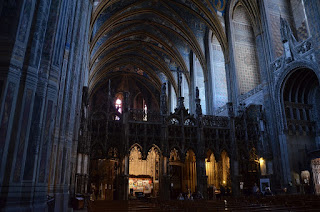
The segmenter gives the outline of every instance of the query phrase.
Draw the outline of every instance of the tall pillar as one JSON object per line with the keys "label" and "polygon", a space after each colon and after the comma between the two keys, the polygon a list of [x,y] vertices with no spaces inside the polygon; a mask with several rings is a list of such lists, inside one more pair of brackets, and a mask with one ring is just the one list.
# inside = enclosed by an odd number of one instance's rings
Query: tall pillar
{"label": "tall pillar", "polygon": [[58,99],[54,143],[54,148],[56,160],[54,162],[55,171],[54,169],[53,194],[55,198],[55,211],[60,211],[64,210],[68,208],[69,196],[67,180],[66,175],[66,169],[68,169],[70,164],[71,139],[68,132],[69,124],[69,115],[68,110],[71,105],[70,97],[72,89],[73,83],[73,75],[76,71],[73,66],[76,66],[77,62],[76,58],[78,52],[76,47],[77,41],[79,35],[80,27],[80,20],[81,2],[73,2],[69,3],[75,8],[71,10],[72,12],[69,18],[71,17],[68,28],[73,32],[67,35],[67,45],[69,45],[69,52],[62,66],[60,81],[59,95]]}
{"label": "tall pillar", "polygon": [[[9,149],[9,154],[14,156],[7,161],[7,168],[9,165],[12,170],[6,205],[9,210],[18,206],[24,208],[44,209],[46,206],[46,192],[41,191],[42,195],[38,199],[38,187],[35,187],[37,172],[36,168],[38,164],[39,148],[40,136],[38,127],[34,127],[35,125],[39,126],[42,124],[42,120],[44,113],[44,105],[42,100],[44,97],[47,84],[46,79],[40,79],[39,66],[42,59],[42,54],[50,8],[51,4],[51,0],[41,0],[35,7],[35,14],[33,17],[32,27],[33,31],[29,40],[22,70],[22,74],[19,82],[20,86],[17,98],[14,121],[10,139],[11,143]],[[23,6],[30,7],[30,1]]]}
{"label": "tall pillar", "polygon": [[[17,105],[17,102],[19,93],[20,81],[25,56],[32,22],[35,10],[35,1],[25,1],[27,0],[5,5],[2,3],[1,19],[0,20],[1,26],[7,26],[3,28],[1,39],[2,53],[0,59],[0,112],[0,195],[0,205],[8,207],[17,207],[19,203],[19,196],[21,185],[20,186],[21,175],[17,176],[18,180],[17,190],[13,191],[12,188],[12,167],[14,163],[10,155],[14,154],[17,144],[15,139],[19,137],[15,129],[14,122],[16,122],[15,114],[16,106],[18,111],[21,111],[21,105]],[[23,100],[25,102],[26,111],[30,113],[30,109],[32,101],[32,93],[30,90],[24,97],[27,101]],[[25,142],[23,139],[28,131],[24,129],[19,133],[23,135],[21,146],[23,152],[25,148]],[[7,196],[10,188],[11,189],[10,193],[16,192],[16,198]],[[28,114],[23,121],[28,122],[30,118]]]}
{"label": "tall pillar", "polygon": [[191,83],[190,81],[189,98],[189,108],[190,114],[195,114],[196,110],[194,103],[195,96],[195,92],[194,92],[196,85],[195,78],[196,72],[195,74],[194,61],[194,54],[192,50],[191,50],[189,54],[189,61],[190,73],[190,77]]}
{"label": "tall pillar", "polygon": [[[90,15],[90,4],[86,1],[67,1],[63,0],[67,14],[66,19],[68,24],[60,29],[63,32],[69,32],[65,34],[66,40],[62,43],[61,52],[58,52],[57,55],[63,56],[61,65],[60,76],[58,80],[59,86],[59,92],[57,95],[55,115],[55,125],[51,155],[49,190],[48,194],[55,197],[55,211],[63,211],[68,208],[70,193],[70,179],[74,179],[76,159],[74,149],[77,149],[79,125],[75,122],[79,119],[79,114],[81,103],[81,99],[84,75],[87,70],[86,63],[87,58],[84,52],[87,46],[87,40],[89,24],[88,19]],[[60,41],[57,41],[59,49]],[[64,55],[60,54],[64,51]]]}
{"label": "tall pillar", "polygon": [[213,84],[212,80],[213,64],[211,64],[212,59],[211,57],[212,53],[211,51],[212,49],[210,48],[212,44],[211,41],[212,34],[211,32],[210,34],[208,29],[205,34],[204,44],[205,48],[205,55],[207,63],[207,78],[205,82],[205,96],[207,101],[206,102],[206,114],[209,115],[213,115],[214,109],[213,96],[214,98],[213,91]]}

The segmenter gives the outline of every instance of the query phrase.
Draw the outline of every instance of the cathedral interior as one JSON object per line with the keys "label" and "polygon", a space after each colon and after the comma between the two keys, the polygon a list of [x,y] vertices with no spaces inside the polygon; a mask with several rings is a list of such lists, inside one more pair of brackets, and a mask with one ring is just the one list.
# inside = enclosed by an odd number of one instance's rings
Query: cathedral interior
{"label": "cathedral interior", "polygon": [[205,199],[211,199],[210,188],[220,192],[225,190],[233,196],[251,195],[252,188],[256,183],[263,193],[268,186],[275,194],[320,194],[320,0],[51,0],[5,0],[0,2],[1,49],[0,70],[0,211],[69,211],[76,196],[98,200],[132,200],[142,195],[163,200],[177,199],[180,193],[201,193]]}

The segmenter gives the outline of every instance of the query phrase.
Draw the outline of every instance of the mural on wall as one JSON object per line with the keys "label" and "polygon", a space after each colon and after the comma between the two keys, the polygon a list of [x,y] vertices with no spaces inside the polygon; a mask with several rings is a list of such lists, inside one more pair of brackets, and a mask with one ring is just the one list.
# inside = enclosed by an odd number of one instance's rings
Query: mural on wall
{"label": "mural on wall", "polygon": [[110,73],[115,72],[127,72],[134,73],[138,74],[147,78],[149,78],[148,74],[138,67],[137,67],[133,65],[125,65],[123,66],[114,68]]}

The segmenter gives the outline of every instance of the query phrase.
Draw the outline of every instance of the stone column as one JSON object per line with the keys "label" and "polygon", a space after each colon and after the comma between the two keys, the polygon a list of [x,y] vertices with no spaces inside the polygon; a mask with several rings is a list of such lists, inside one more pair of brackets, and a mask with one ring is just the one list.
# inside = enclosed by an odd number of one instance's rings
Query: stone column
{"label": "stone column", "polygon": [[194,55],[192,49],[189,54],[189,61],[190,73],[190,77],[191,83],[190,81],[189,98],[189,110],[190,114],[195,114],[196,110],[194,103],[195,96],[195,92],[194,92],[196,85],[195,80],[195,76],[194,61]]}
{"label": "stone column", "polygon": [[79,118],[79,114],[81,103],[81,91],[83,84],[84,74],[87,70],[84,60],[85,58],[83,54],[86,45],[89,23],[87,19],[90,7],[87,1],[65,1],[68,8],[69,16],[67,16],[69,32],[66,36],[66,41],[62,50],[65,50],[64,60],[62,64],[60,79],[59,92],[56,103],[57,103],[55,130],[54,131],[54,142],[52,148],[52,153],[51,157],[52,161],[50,175],[53,176],[50,182],[50,195],[55,195],[55,211],[61,211],[66,210],[69,202],[70,174],[75,174],[75,154],[73,150],[78,148],[77,147],[78,138],[77,138],[79,126],[76,122]]}
{"label": "stone column", "polygon": [[70,155],[72,144],[72,139],[69,135],[69,128],[72,121],[73,117],[70,118],[69,108],[71,107],[71,94],[73,87],[73,81],[74,77],[73,75],[76,71],[73,66],[77,66],[77,60],[75,59],[78,55],[77,48],[77,39],[79,39],[80,24],[81,2],[75,2],[71,3],[75,8],[71,14],[71,20],[68,27],[72,30],[72,34],[67,34],[67,42],[70,46],[70,51],[67,59],[63,65],[62,69],[63,69],[60,81],[60,85],[58,101],[57,105],[58,109],[56,117],[55,140],[56,159],[54,164],[55,168],[54,187],[55,207],[55,211],[60,211],[65,210],[68,206],[69,199],[68,188],[69,187],[66,181],[66,171],[69,167]]}
{"label": "stone column", "polygon": [[[21,90],[19,93],[20,81],[24,60],[29,39],[29,35],[33,18],[35,11],[35,0],[31,1],[24,1],[19,1],[14,4],[10,4],[4,5],[2,2],[2,7],[0,23],[6,26],[1,33],[1,45],[4,52],[0,59],[0,96],[0,162],[0,198],[5,202],[1,202],[1,205],[6,205],[9,207],[11,201],[15,203],[10,205],[16,208],[19,203],[20,183],[21,177],[20,173],[16,176],[18,183],[16,191],[11,191],[11,193],[16,193],[16,197],[15,200],[7,197],[13,177],[11,173],[14,163],[12,156],[19,143],[15,142],[22,140],[20,150],[24,152],[25,146],[25,138],[29,128],[25,128],[19,133],[22,135],[22,139],[17,139],[19,136],[14,123],[15,117],[16,105],[19,112],[23,109],[20,104],[17,104],[18,94],[21,96]],[[32,89],[26,93],[25,92],[24,100],[19,99],[19,101],[25,102],[24,107],[26,112],[30,112],[33,95]],[[20,121],[28,122],[30,118],[29,113]]]}
{"label": "stone column", "polygon": [[208,30],[207,29],[205,36],[204,42],[205,50],[205,55],[207,63],[207,77],[205,85],[206,94],[205,96],[207,101],[206,102],[206,114],[209,115],[213,115],[214,110],[213,95],[213,84],[212,80],[213,64],[211,64],[212,60],[211,55],[212,55],[211,48],[212,42],[211,44],[211,39],[212,33],[209,34]]}
{"label": "stone column", "polygon": [[[46,76],[42,76],[39,72],[39,66],[42,58],[42,54],[51,2],[51,0],[41,0],[36,6],[32,24],[32,38],[30,38],[28,44],[20,81],[20,89],[18,95],[18,99],[15,110],[14,127],[12,130],[10,154],[14,155],[12,163],[12,168],[14,171],[12,180],[12,184],[17,184],[9,189],[7,206],[15,208],[19,200],[21,207],[31,207],[37,209],[44,209],[46,206],[46,191],[39,191],[43,194],[38,198],[37,194],[38,187],[35,187],[37,170],[36,169],[38,161],[40,136],[38,127],[42,125],[42,121],[44,114],[44,104],[43,100],[47,85]],[[25,5],[27,8],[31,5]],[[13,202],[12,206],[9,205]]]}
{"label": "stone column", "polygon": [[[89,33],[89,29],[91,9],[90,5],[88,1],[83,1],[81,7],[80,17],[81,23],[80,28],[78,33],[79,39],[73,44],[79,48],[76,49],[77,53],[77,58],[73,73],[73,84],[70,90],[70,94],[71,104],[68,110],[67,115],[69,126],[66,133],[69,137],[70,154],[68,163],[65,167],[65,182],[69,187],[69,194],[71,198],[75,197],[74,191],[74,186],[75,172],[79,134],[81,115],[81,109],[82,101],[85,100],[82,96],[85,91],[83,88],[85,76],[88,71],[88,63],[87,61],[88,57],[86,53],[88,47]],[[88,174],[87,170],[83,170],[82,183],[82,192],[80,193],[87,195],[87,180]],[[88,155],[84,158],[88,158],[85,165],[81,168],[84,169],[88,166],[89,162],[89,158],[88,157],[89,153],[88,146],[84,153]]]}
{"label": "stone column", "polygon": [[[258,5],[261,13],[261,31],[258,31],[256,37],[256,43],[258,51],[257,53],[259,61],[259,66],[261,71],[261,75],[262,83],[266,86],[263,90],[264,100],[264,104],[265,108],[270,108],[266,112],[266,120],[268,131],[270,138],[272,149],[274,169],[275,169],[275,174],[279,177],[275,177],[275,179],[283,178],[282,170],[283,172],[282,164],[281,151],[279,146],[280,140],[279,130],[281,127],[281,120],[279,123],[279,106],[275,99],[275,90],[275,84],[274,71],[269,64],[276,59],[275,51],[274,50],[272,36],[270,15],[269,14],[268,7],[269,1],[265,0],[263,1],[258,1]],[[280,186],[280,180],[271,183],[271,186],[275,186],[275,184],[278,189]],[[277,124],[270,124],[275,123]]]}
{"label": "stone column", "polygon": [[53,53],[56,48],[55,44],[56,40],[55,33],[58,29],[59,25],[58,17],[62,10],[63,10],[62,1],[56,1],[51,4],[50,13],[47,11],[49,17],[44,42],[47,47],[43,49],[39,72],[39,79],[37,87],[34,110],[33,114],[42,114],[33,117],[32,122],[33,133],[30,134],[30,141],[37,144],[37,150],[38,154],[34,156],[32,155],[26,157],[30,158],[35,157],[34,159],[35,179],[33,200],[34,200],[33,205],[37,205],[46,204],[47,187],[47,172],[49,153],[51,149],[51,136],[53,128],[53,118],[54,102],[56,101],[57,89],[57,85],[55,81],[51,81],[53,75],[56,75],[58,68],[55,64]]}
{"label": "stone column", "polygon": [[[49,186],[48,195],[52,196],[56,196],[55,193],[60,193],[61,189],[59,187],[61,179],[60,172],[60,166],[62,158],[61,152],[64,150],[61,146],[60,140],[64,140],[64,135],[60,133],[60,125],[63,129],[62,122],[63,118],[62,117],[63,108],[64,104],[63,99],[65,90],[65,86],[67,79],[67,71],[71,52],[73,55],[70,45],[72,39],[74,18],[69,17],[75,17],[76,4],[72,1],[69,1],[63,10],[63,11],[67,11],[65,15],[60,21],[67,26],[58,26],[65,30],[63,30],[65,39],[64,40],[65,45],[61,46],[56,46],[57,50],[56,54],[61,55],[61,62],[59,62],[60,69],[58,69],[59,73],[58,77],[57,90],[54,115],[55,119],[55,125],[53,131],[53,139],[52,143],[50,159]],[[60,202],[57,199],[56,202]],[[58,207],[56,203],[56,208]],[[63,55],[60,54],[63,53]]]}
{"label": "stone column", "polygon": [[[18,91],[20,84],[20,79],[29,38],[30,31],[35,10],[35,0],[31,1],[23,0],[25,1],[17,1],[13,2],[9,1],[6,4],[2,2],[0,12],[0,25],[5,26],[1,31],[1,38],[0,42],[2,50],[0,61],[0,142],[0,186],[0,193],[3,187],[4,193],[0,196],[6,196],[7,188],[6,188],[10,180],[10,172],[6,166],[8,153],[12,155],[14,142],[10,142],[11,136],[11,132],[13,129],[14,113],[17,105],[20,112],[21,110],[20,106],[16,104],[18,96]],[[8,158],[8,165],[11,166],[12,160]],[[26,116],[25,120],[29,118]],[[9,150],[9,145],[11,146]]]}

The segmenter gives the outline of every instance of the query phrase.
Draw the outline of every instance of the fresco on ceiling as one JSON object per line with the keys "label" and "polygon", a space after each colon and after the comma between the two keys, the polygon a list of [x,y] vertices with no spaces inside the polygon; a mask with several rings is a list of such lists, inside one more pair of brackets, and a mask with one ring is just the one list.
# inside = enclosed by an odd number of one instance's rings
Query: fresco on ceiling
{"label": "fresco on ceiling", "polygon": [[228,0],[206,0],[210,7],[218,13],[218,15],[224,15],[225,13]]}
{"label": "fresco on ceiling", "polygon": [[148,74],[141,69],[135,66],[131,65],[128,65],[124,66],[118,67],[112,70],[111,72],[119,72],[117,71],[125,72],[129,72],[138,74],[147,78],[149,78]]}

